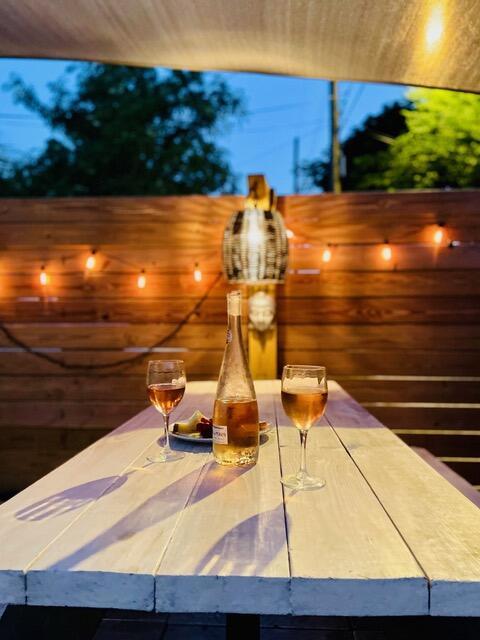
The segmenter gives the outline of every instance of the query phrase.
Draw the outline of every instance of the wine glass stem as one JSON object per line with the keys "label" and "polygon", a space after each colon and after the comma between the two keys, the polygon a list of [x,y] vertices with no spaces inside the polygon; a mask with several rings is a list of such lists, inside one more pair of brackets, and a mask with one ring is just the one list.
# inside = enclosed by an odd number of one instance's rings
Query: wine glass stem
{"label": "wine glass stem", "polygon": [[164,451],[166,452],[170,451],[169,436],[169,414],[163,416],[164,418],[165,441],[164,447]]}
{"label": "wine glass stem", "polygon": [[308,476],[306,465],[306,449],[308,430],[300,430],[301,454],[301,463],[299,472],[302,477]]}

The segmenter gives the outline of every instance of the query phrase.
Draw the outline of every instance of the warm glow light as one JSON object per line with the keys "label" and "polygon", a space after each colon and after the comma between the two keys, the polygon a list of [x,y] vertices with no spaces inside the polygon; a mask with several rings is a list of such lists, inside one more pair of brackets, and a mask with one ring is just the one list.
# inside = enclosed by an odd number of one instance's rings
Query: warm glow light
{"label": "warm glow light", "polygon": [[142,271],[139,275],[137,281],[137,287],[140,289],[144,289],[146,286],[146,276],[144,271],[142,269]]}
{"label": "warm glow light", "polygon": [[202,273],[198,265],[196,263],[193,275],[195,282],[201,282],[202,278]]}
{"label": "warm glow light", "polygon": [[392,258],[392,251],[391,247],[387,244],[386,244],[382,247],[381,254],[382,258],[386,261],[390,261]]}
{"label": "warm glow light", "polygon": [[291,229],[287,228],[286,231],[286,235],[288,239],[293,239],[294,237],[294,233]]}
{"label": "warm glow light", "polygon": [[322,261],[326,263],[330,262],[332,255],[331,249],[327,248],[323,251],[322,257]]}
{"label": "warm glow light", "polygon": [[442,242],[444,238],[444,232],[443,230],[440,226],[435,232],[433,238],[434,243],[438,245],[440,245]]}
{"label": "warm glow light", "polygon": [[434,50],[440,41],[443,35],[444,29],[443,11],[441,5],[437,4],[432,10],[426,24],[425,33],[425,42],[427,51],[430,52]]}
{"label": "warm glow light", "polygon": [[85,268],[88,270],[93,270],[95,267],[96,262],[95,251],[92,251],[92,252],[88,257],[85,264]]}
{"label": "warm glow light", "polygon": [[43,286],[45,286],[47,285],[49,281],[49,277],[45,270],[43,266],[42,266],[39,277],[40,284]]}

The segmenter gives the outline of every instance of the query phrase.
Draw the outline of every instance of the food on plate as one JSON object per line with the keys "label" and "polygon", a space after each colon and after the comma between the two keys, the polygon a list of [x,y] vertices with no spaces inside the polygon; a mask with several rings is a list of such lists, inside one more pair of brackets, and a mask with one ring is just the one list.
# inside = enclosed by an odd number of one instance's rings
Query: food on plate
{"label": "food on plate", "polygon": [[212,424],[212,420],[203,415],[200,410],[196,410],[188,420],[176,422],[173,426],[173,433],[194,437],[211,438],[213,429]]}
{"label": "food on plate", "polygon": [[[193,438],[200,438],[211,439],[213,435],[213,420],[206,417],[197,409],[188,420],[174,423],[173,428],[173,434],[186,435]],[[267,430],[269,426],[268,422],[262,421],[258,423],[260,432]]]}

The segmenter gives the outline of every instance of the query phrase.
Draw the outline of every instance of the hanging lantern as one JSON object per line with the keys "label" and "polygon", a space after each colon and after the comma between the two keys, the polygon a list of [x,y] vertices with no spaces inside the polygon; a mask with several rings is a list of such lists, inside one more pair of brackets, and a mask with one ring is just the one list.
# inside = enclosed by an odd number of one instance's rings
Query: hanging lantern
{"label": "hanging lantern", "polygon": [[273,191],[269,189],[263,176],[249,176],[250,193],[246,201],[245,209],[232,215],[224,231],[223,248],[223,263],[226,276],[229,282],[253,284],[273,284],[283,282],[287,266],[288,256],[288,242],[286,230],[282,216],[275,208],[275,197]]}

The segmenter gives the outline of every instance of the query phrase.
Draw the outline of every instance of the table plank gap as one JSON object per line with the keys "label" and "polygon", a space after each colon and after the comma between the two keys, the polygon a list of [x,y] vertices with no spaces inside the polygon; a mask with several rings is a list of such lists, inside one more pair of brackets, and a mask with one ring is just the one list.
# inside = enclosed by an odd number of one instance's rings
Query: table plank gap
{"label": "table plank gap", "polygon": [[136,456],[159,437],[158,417],[152,409],[147,409],[142,412],[53,471],[5,503],[0,508],[0,601],[15,604],[25,603],[26,594],[25,571],[34,559],[89,506],[91,502],[107,492],[118,479],[119,475]]}
{"label": "table plank gap", "polygon": [[[425,576],[390,520],[328,423],[323,420],[320,425],[311,429],[308,438],[307,455],[311,472],[326,478],[326,487],[314,491],[294,492],[286,490],[285,497],[289,546],[291,561],[291,593],[293,613],[297,615],[422,615],[428,611],[428,588]],[[281,399],[275,398],[279,423],[280,454],[284,472],[293,472],[299,467],[300,447],[297,430],[290,426],[281,406]]]}
{"label": "table plank gap", "polygon": [[[276,429],[262,438],[259,463],[253,467],[234,468],[217,465],[213,460],[208,464],[179,521],[176,532],[159,564],[156,579],[156,610],[170,612],[176,611],[201,612],[227,611],[233,613],[290,613],[289,574],[283,498],[280,481]],[[260,418],[276,424],[271,392],[265,394],[263,385],[257,385]]]}
{"label": "table plank gap", "polygon": [[[172,446],[187,450],[186,457],[176,462],[145,465],[147,456],[154,456],[159,449],[156,440],[134,460],[119,478],[114,489],[97,501],[86,511],[44,551],[30,567],[27,576],[27,596],[30,602],[38,605],[97,606],[151,610],[154,604],[154,572],[158,556],[158,550],[163,548],[183,509],[209,456],[206,445],[187,443],[176,444],[172,438]],[[189,385],[183,410],[186,417],[197,407],[207,414],[210,409],[211,397],[203,392],[209,385]]]}

